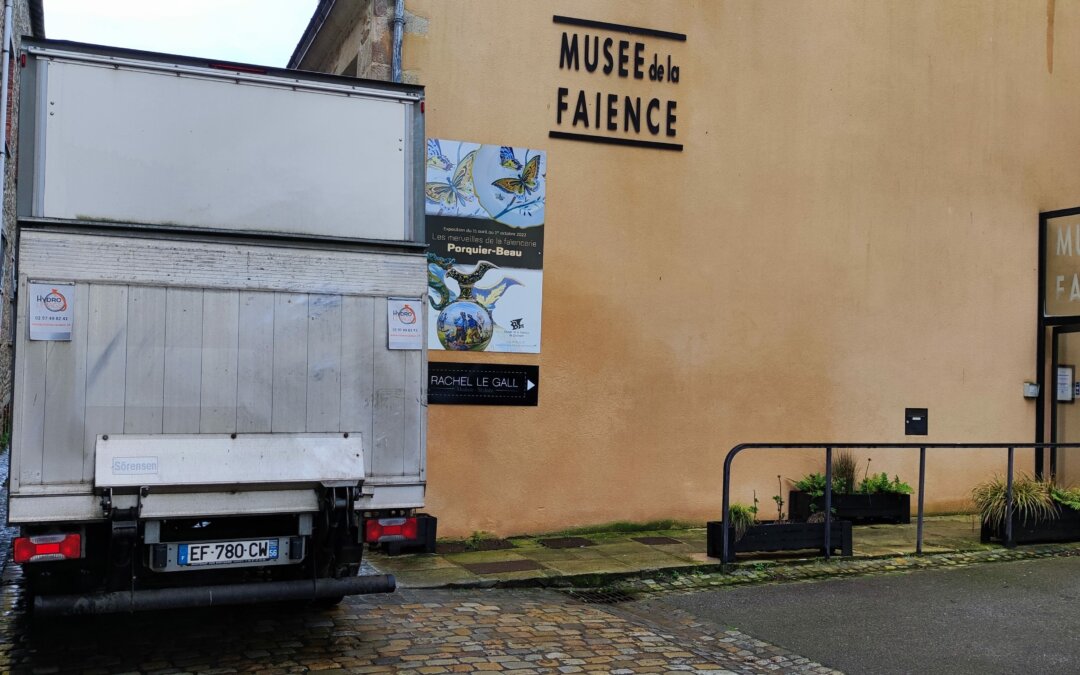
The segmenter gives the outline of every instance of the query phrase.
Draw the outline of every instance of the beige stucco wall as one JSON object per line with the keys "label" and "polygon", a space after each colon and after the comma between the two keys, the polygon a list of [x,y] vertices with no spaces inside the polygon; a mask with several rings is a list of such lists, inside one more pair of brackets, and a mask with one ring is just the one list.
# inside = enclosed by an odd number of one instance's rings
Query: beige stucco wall
{"label": "beige stucco wall", "polygon": [[[426,85],[428,136],[546,149],[549,158],[542,354],[432,354],[433,359],[540,364],[540,404],[537,408],[430,407],[428,509],[439,516],[441,536],[482,530],[506,534],[617,520],[718,518],[723,455],[735,443],[750,441],[903,441],[904,407],[929,407],[931,442],[1032,440],[1035,405],[1022,397],[1021,383],[1034,378],[1038,212],[1080,204],[1080,3],[1058,3],[1051,27],[1044,2],[930,0],[762,2],[703,0],[507,2],[503,0],[408,0],[407,8],[426,28],[406,35],[403,65],[409,77]],[[559,86],[677,98],[680,153],[549,139]],[[685,45],[646,39],[650,47],[669,49],[682,67],[679,85],[624,81],[559,69],[559,37],[553,13],[687,33]],[[961,510],[972,483],[1005,468],[1004,454],[938,451],[930,453],[927,502],[932,510]],[[793,452],[739,457],[733,499],[770,504],[778,481],[823,468],[819,455]],[[917,457],[871,452],[873,468],[916,482]],[[1030,470],[1030,451],[1019,464]]]}

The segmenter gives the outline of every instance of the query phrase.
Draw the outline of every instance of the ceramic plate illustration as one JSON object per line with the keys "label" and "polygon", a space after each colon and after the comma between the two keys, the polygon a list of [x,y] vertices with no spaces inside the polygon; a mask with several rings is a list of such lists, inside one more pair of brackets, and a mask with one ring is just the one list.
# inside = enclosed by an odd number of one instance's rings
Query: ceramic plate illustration
{"label": "ceramic plate illustration", "polygon": [[477,151],[472,169],[475,194],[480,204],[494,220],[509,226],[521,228],[538,226],[544,223],[546,192],[546,153],[525,148],[491,145],[482,145]]}

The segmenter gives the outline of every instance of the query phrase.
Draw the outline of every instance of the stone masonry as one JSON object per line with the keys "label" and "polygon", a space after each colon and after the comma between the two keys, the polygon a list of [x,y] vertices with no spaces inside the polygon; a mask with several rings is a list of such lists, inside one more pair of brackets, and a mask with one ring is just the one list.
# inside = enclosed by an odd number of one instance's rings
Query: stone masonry
{"label": "stone masonry", "polygon": [[[318,34],[309,42],[301,41],[301,46],[307,45],[304,51],[299,46],[288,67],[312,71],[380,80],[391,80],[394,0],[360,0],[348,3],[332,3],[322,0],[313,17],[313,26],[319,26]],[[427,21],[405,10],[404,35],[426,33]],[[407,83],[416,83],[416,76],[405,70],[402,78]]]}
{"label": "stone masonry", "polygon": [[[7,145],[8,155],[4,170],[5,192],[3,203],[3,256],[0,262],[0,430],[7,431],[10,427],[10,411],[12,391],[14,342],[13,311],[14,292],[13,283],[14,247],[16,232],[16,177],[18,128],[19,72],[17,54],[21,47],[23,35],[34,35],[36,26],[38,37],[44,37],[42,25],[42,11],[40,1],[17,0],[14,4],[12,33],[15,51],[12,57],[13,67],[10,78],[8,106],[8,122],[5,141]],[[0,31],[2,31],[4,15],[0,10]],[[32,19],[31,5],[36,18]]]}

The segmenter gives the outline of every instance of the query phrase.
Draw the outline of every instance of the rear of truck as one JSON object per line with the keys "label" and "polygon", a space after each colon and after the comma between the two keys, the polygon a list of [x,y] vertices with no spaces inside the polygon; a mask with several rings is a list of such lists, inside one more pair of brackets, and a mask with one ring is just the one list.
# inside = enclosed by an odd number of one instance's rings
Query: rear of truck
{"label": "rear of truck", "polygon": [[21,529],[14,548],[40,612],[70,614],[287,599],[336,600],[347,594],[393,591],[391,576],[357,576],[365,541],[431,545],[435,523],[421,514],[425,487],[426,369],[423,326],[426,277],[422,202],[424,139],[421,88],[50,41],[28,43],[22,56],[18,190],[19,216],[14,414],[8,520]]}

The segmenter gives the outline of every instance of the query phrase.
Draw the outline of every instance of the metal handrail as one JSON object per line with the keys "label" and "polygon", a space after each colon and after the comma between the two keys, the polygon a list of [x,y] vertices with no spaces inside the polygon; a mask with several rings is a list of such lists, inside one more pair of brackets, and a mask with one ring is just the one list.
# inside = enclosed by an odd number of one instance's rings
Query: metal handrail
{"label": "metal handrail", "polygon": [[926,449],[1002,449],[1008,451],[1008,461],[1006,495],[1005,543],[1008,548],[1014,546],[1012,529],[1014,454],[1016,448],[1036,450],[1066,448],[1080,448],[1080,443],[940,443],[936,444],[914,443],[745,443],[734,446],[727,454],[724,461],[722,507],[722,563],[733,562],[729,539],[730,521],[729,517],[731,465],[736,455],[745,450],[756,449],[784,450],[801,449],[825,449],[826,465],[824,519],[824,541],[825,559],[831,557],[832,449],[916,449],[920,450],[916,554],[922,554],[926,455]]}

